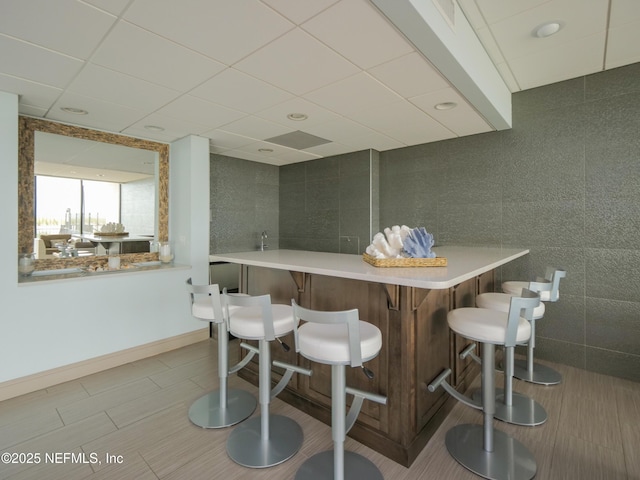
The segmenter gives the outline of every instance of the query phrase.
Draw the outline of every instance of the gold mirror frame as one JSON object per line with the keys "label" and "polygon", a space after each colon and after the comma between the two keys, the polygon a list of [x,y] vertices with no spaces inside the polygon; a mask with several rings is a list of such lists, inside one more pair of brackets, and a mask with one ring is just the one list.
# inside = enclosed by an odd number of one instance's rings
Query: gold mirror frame
{"label": "gold mirror frame", "polygon": [[35,193],[34,177],[35,153],[35,131],[49,133],[148,150],[157,152],[159,164],[158,193],[158,241],[168,240],[168,212],[169,200],[168,195],[169,173],[169,145],[161,143],[110,133],[33,118],[20,116],[19,121],[18,189],[18,253],[29,253],[33,251],[33,241],[35,233],[34,203]]}

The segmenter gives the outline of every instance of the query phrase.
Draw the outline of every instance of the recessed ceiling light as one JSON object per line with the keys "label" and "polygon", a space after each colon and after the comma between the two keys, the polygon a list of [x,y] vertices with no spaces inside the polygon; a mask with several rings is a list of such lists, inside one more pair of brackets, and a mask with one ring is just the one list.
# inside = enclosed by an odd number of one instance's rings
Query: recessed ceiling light
{"label": "recessed ceiling light", "polygon": [[562,25],[558,22],[547,22],[535,28],[533,32],[533,36],[540,38],[545,38],[555,34],[561,29]]}
{"label": "recessed ceiling light", "polygon": [[68,113],[78,115],[86,115],[89,113],[86,110],[72,107],[61,107],[60,109],[65,112]]}
{"label": "recessed ceiling light", "polygon": [[258,152],[265,153],[272,153],[274,150],[270,148],[260,148],[259,150],[258,148]]}
{"label": "recessed ceiling light", "polygon": [[161,132],[165,130],[163,127],[154,125],[145,125],[144,128],[150,131],[157,132]]}
{"label": "recessed ceiling light", "polygon": [[433,107],[437,110],[449,110],[455,108],[458,104],[454,102],[444,102],[442,103],[437,104]]}
{"label": "recessed ceiling light", "polygon": [[302,113],[291,113],[287,115],[287,117],[288,119],[296,121],[302,121],[307,119],[308,117],[306,114]]}

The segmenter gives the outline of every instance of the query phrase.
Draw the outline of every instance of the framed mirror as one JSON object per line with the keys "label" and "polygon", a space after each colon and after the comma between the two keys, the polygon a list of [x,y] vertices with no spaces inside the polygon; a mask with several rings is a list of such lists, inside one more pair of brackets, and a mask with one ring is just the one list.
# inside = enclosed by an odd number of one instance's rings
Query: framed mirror
{"label": "framed mirror", "polygon": [[[80,139],[86,142],[98,142],[102,144],[115,145],[152,152],[157,158],[157,165],[152,166],[157,177],[156,225],[157,240],[168,240],[168,201],[169,145],[116,134],[109,133],[27,117],[21,116],[19,120],[19,159],[18,190],[18,253],[28,253],[33,251],[33,241],[36,235],[35,214],[35,176],[36,154],[36,136],[42,133],[51,134]],[[39,145],[54,145],[57,143],[44,141],[47,135],[41,135]],[[112,162],[114,169],[118,170],[118,164],[120,160],[114,158]]]}

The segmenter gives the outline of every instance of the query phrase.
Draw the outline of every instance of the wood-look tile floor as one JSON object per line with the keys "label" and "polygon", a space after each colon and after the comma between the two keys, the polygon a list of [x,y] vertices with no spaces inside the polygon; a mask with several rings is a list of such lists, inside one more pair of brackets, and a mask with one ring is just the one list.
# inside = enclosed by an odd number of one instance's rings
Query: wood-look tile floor
{"label": "wood-look tile floor", "polygon": [[[231,429],[208,430],[193,426],[186,416],[192,401],[217,385],[215,341],[206,341],[19,397],[0,402],[0,453],[7,452],[26,459],[29,454],[40,454],[40,464],[0,463],[0,479],[90,480],[117,479],[155,480],[244,479],[290,479],[304,460],[317,452],[331,448],[331,435],[329,427],[277,399],[272,403],[272,412],[293,417],[303,428],[305,440],[300,452],[287,462],[275,467],[256,470],[238,466],[226,456],[226,440]],[[517,438],[533,452],[538,464],[537,479],[566,480],[613,479],[640,479],[640,384],[560,365],[554,365],[563,375],[564,383],[550,388],[515,381],[515,390],[533,397],[546,408],[550,419],[540,427],[516,427],[496,421],[495,426]],[[378,466],[386,479],[401,480],[424,479],[478,479],[449,456],[444,443],[446,431],[458,423],[482,423],[479,412],[458,403],[410,468],[405,468],[351,439],[347,439],[346,448],[363,454]],[[229,385],[257,393],[257,388],[232,375]],[[87,462],[74,462],[72,455],[77,459],[83,452]]]}

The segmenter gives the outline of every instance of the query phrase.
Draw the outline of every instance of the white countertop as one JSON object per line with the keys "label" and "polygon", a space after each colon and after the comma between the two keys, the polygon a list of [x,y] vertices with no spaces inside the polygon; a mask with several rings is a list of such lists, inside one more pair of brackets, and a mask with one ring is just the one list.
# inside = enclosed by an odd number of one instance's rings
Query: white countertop
{"label": "white countertop", "polygon": [[353,255],[294,250],[278,250],[256,251],[210,255],[210,261],[217,261],[316,274],[374,282],[430,289],[441,289],[448,288],[507,263],[517,258],[528,254],[530,250],[498,248],[443,246],[433,249],[438,256],[447,258],[448,265],[444,267],[419,267],[385,268],[375,267],[365,262],[360,255]]}

